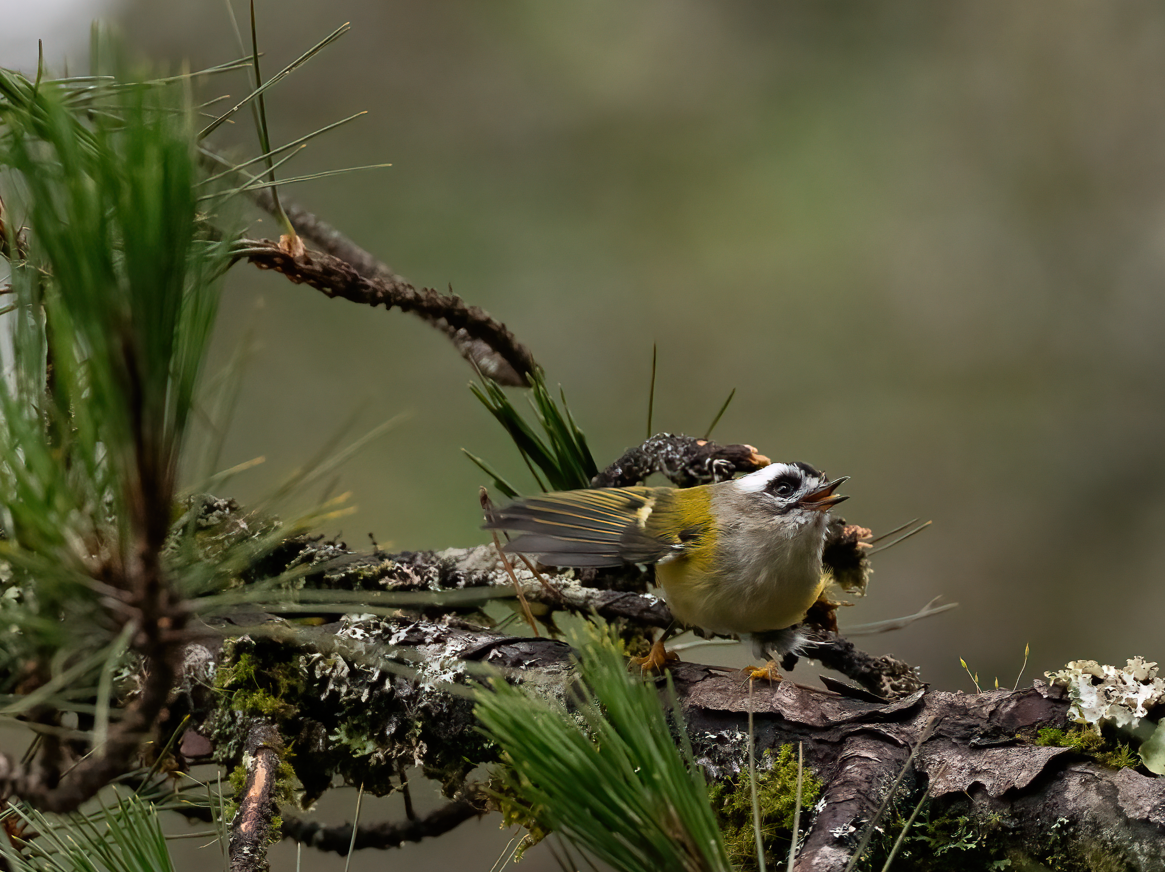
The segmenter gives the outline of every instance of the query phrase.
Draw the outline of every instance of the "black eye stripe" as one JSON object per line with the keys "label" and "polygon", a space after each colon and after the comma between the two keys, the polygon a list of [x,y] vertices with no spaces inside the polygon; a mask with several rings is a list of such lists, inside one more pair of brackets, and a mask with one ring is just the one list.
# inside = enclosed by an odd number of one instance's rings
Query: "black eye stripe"
{"label": "black eye stripe", "polygon": [[793,472],[789,472],[781,475],[772,480],[766,489],[769,492],[780,497],[786,497],[792,495],[800,487],[802,480],[800,476]]}

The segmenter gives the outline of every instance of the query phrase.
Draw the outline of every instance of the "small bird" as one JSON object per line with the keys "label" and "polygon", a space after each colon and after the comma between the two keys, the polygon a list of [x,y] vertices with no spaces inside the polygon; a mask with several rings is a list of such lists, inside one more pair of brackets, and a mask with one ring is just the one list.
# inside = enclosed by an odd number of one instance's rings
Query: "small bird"
{"label": "small bird", "polygon": [[[758,658],[794,651],[799,639],[786,629],[801,621],[828,581],[821,562],[830,509],[847,498],[833,493],[848,477],[832,480],[808,463],[775,463],[734,480],[681,489],[643,486],[553,492],[528,498],[498,509],[486,528],[521,534],[505,546],[505,551],[532,555],[545,565],[560,567],[610,567],[628,564],[655,564],[655,577],[677,622],[716,633],[751,636]],[[650,658],[658,665],[662,645]]]}

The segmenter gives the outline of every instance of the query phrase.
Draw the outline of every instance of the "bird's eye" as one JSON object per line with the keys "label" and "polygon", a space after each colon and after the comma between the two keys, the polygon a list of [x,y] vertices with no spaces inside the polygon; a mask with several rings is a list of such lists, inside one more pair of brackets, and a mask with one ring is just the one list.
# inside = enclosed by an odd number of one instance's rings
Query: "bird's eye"
{"label": "bird's eye", "polygon": [[798,483],[792,476],[782,476],[774,481],[771,487],[771,492],[778,497],[788,497],[795,493]]}

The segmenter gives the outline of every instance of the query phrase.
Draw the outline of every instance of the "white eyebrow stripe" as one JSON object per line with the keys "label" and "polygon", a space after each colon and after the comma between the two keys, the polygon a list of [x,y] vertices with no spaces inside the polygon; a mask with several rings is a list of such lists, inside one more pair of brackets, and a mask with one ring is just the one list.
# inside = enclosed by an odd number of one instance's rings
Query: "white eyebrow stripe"
{"label": "white eyebrow stripe", "polygon": [[733,483],[741,493],[757,493],[763,491],[775,478],[796,470],[793,466],[783,463],[775,463],[737,479]]}

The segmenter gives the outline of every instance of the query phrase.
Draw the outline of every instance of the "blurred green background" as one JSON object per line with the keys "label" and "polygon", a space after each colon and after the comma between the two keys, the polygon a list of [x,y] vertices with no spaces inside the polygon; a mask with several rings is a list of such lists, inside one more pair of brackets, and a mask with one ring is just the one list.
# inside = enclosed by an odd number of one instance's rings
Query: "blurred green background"
{"label": "blurred green background", "polygon": [[[701,434],[732,387],[738,395],[714,435],[850,476],[846,518],[881,531],[918,516],[935,520],[933,529],[878,558],[869,597],[842,614],[843,625],[909,614],[938,594],[961,608],[862,645],[916,663],[934,687],[972,689],[958,661],[964,657],[984,685],[1013,684],[1030,642],[1026,681],[1077,657],[1120,664],[1133,655],[1162,658],[1165,387],[1165,8],[1151,2],[776,3],[342,0],[330,3],[257,0],[268,75],[345,20],[353,31],[268,96],[274,140],[283,142],[360,109],[369,116],[315,144],[290,168],[294,173],[390,161],[394,167],[317,181],[289,192],[419,285],[451,289],[507,323],[563,388],[602,465],[644,436],[652,343],[659,345],[655,428]],[[239,266],[225,299],[217,345],[220,366],[252,331],[255,345],[223,465],[265,455],[265,465],[233,482],[233,495],[248,501],[267,492],[358,413],[350,438],[405,410],[412,416],[344,467],[334,490],[351,490],[360,512],[335,529],[352,547],[437,548],[481,542],[476,489],[484,478],[459,452],[468,447],[528,484],[515,454],[465,387],[472,373],[442,336],[408,315],[368,310]],[[158,61],[204,66],[238,56],[223,5],[215,0],[126,0],[112,11],[135,47]],[[227,134],[253,150],[249,125]],[[244,93],[242,81],[220,81],[217,90]],[[271,221],[256,222],[255,235],[278,235]]]}
{"label": "blurred green background", "polygon": [[[845,615],[852,623],[909,613],[937,594],[962,603],[957,612],[868,643],[917,663],[938,687],[967,687],[959,656],[986,679],[1011,683],[1031,642],[1031,676],[1075,658],[1159,657],[1165,574],[1159,567],[1165,474],[1165,10],[1152,4],[801,4],[666,2],[289,2],[257,4],[268,74],[347,19],[353,32],[272,93],[267,107],[279,142],[364,108],[368,118],[311,146],[295,172],[390,161],[394,167],[322,180],[290,192],[418,284],[452,289],[506,322],[566,390],[602,464],[644,437],[652,342],[659,345],[656,428],[702,434],[732,387],[738,394],[715,435],[852,476],[845,517],[880,530],[921,515],[935,528],[879,559],[869,598]],[[345,468],[337,487],[352,491],[360,512],[337,529],[354,547],[438,548],[482,542],[476,493],[483,476],[459,454],[464,445],[527,481],[513,451],[466,389],[471,373],[441,335],[411,317],[357,306],[238,267],[221,318],[222,359],[253,329],[258,340],[224,462],[267,456],[266,465],[235,481],[241,499],[261,495],[358,413],[352,436],[405,410],[412,416]],[[119,17],[133,45],[162,61],[208,65],[237,55],[221,4],[200,2],[126,4]],[[276,235],[270,220],[252,231]]]}

